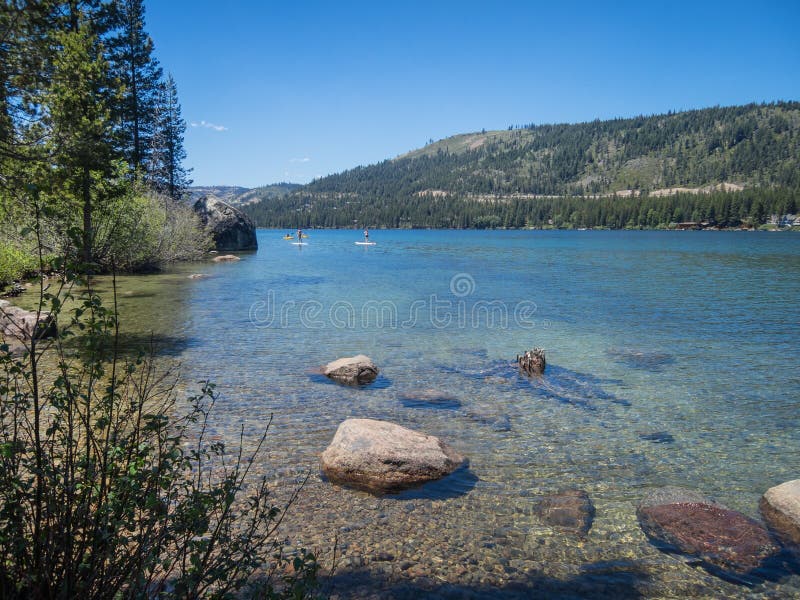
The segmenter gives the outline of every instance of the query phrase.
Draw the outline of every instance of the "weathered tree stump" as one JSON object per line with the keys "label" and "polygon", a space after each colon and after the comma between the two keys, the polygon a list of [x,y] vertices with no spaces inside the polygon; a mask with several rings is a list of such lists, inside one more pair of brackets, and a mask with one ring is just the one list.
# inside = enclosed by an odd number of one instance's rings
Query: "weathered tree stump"
{"label": "weathered tree stump", "polygon": [[545,353],[544,349],[536,347],[532,350],[527,351],[522,355],[517,355],[517,361],[519,368],[529,376],[540,376],[543,374],[546,367]]}

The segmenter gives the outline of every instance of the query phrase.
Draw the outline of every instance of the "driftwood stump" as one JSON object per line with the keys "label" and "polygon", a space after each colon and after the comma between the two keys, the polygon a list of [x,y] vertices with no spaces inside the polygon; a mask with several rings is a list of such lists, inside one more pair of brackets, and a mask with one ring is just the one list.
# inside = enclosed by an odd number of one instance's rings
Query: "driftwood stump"
{"label": "driftwood stump", "polygon": [[546,366],[545,351],[541,348],[536,347],[532,350],[527,351],[522,355],[517,355],[517,361],[519,368],[529,376],[541,376],[544,372]]}

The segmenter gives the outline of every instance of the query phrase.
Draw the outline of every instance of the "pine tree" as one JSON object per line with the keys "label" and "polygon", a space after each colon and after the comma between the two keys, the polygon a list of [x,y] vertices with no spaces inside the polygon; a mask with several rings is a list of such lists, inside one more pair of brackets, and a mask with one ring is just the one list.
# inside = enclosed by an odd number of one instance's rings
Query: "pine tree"
{"label": "pine tree", "polygon": [[66,196],[79,207],[80,219],[82,259],[87,263],[92,262],[94,233],[93,214],[102,200],[100,180],[112,176],[115,170],[115,152],[111,107],[117,99],[115,89],[109,76],[109,67],[103,56],[103,50],[86,15],[73,15],[69,29],[55,32],[53,39],[58,49],[53,61],[52,77],[42,99],[48,134],[46,146],[49,150],[55,187],[64,190]]}
{"label": "pine tree", "polygon": [[186,169],[182,164],[187,155],[183,145],[186,124],[181,115],[181,108],[178,100],[177,87],[171,73],[161,88],[156,110],[155,130],[152,142],[152,158],[147,181],[156,190],[176,200],[180,200],[192,182],[189,178],[190,169]]}
{"label": "pine tree", "polygon": [[158,62],[152,55],[154,43],[144,29],[145,21],[143,0],[117,0],[110,6],[111,24],[115,32],[107,41],[108,55],[112,73],[125,86],[121,101],[114,109],[120,136],[121,149],[132,171],[143,172],[150,168],[149,161],[155,127],[155,117],[159,92],[163,74]]}

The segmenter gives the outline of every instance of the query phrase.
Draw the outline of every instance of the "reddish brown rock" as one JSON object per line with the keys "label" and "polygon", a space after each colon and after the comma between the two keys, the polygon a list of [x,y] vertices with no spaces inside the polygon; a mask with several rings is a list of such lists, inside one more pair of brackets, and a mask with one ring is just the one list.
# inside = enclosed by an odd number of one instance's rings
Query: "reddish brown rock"
{"label": "reddish brown rock", "polygon": [[644,499],[636,512],[643,531],[656,545],[699,558],[709,565],[725,572],[744,574],[760,567],[765,560],[777,554],[780,550],[760,523],[738,512],[726,508],[710,500],[698,501],[697,493],[687,492],[687,501],[680,501],[679,494],[672,493],[678,488],[671,488],[671,493],[655,492],[656,496],[668,500],[664,504],[650,497]]}

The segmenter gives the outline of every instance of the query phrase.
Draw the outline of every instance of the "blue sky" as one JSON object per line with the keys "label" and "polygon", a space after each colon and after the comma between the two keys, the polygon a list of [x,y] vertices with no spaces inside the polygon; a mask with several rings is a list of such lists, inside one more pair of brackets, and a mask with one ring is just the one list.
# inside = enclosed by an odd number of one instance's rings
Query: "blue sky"
{"label": "blue sky", "polygon": [[481,129],[503,129],[512,124],[572,122],[757,101],[800,100],[800,0],[745,2],[734,1],[532,2],[313,2],[148,0],[146,28],[155,42],[157,59],[176,79],[187,129],[185,144],[196,185],[228,184],[252,187],[279,181],[305,182],[317,177],[390,158],[425,144],[429,140]]}

